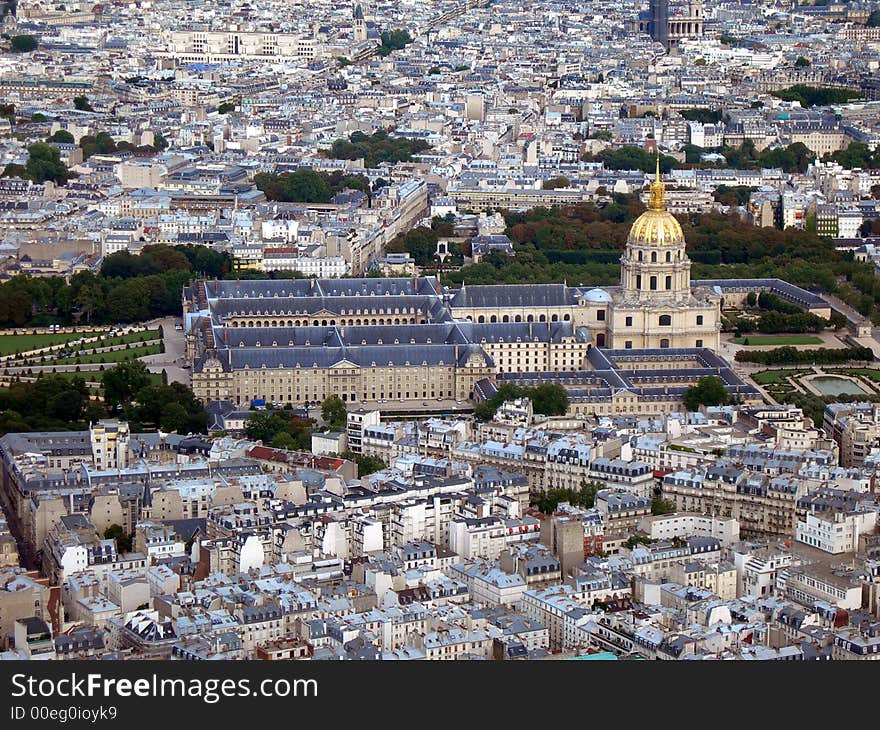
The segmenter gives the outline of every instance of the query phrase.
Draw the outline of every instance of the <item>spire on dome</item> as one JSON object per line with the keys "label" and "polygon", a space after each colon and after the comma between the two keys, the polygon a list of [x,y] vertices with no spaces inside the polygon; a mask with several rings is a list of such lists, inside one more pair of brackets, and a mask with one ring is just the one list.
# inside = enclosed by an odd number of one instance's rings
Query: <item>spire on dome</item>
{"label": "spire on dome", "polygon": [[660,170],[660,156],[658,151],[656,158],[655,180],[651,185],[648,205],[650,209],[661,211],[665,210],[665,187],[661,181]]}

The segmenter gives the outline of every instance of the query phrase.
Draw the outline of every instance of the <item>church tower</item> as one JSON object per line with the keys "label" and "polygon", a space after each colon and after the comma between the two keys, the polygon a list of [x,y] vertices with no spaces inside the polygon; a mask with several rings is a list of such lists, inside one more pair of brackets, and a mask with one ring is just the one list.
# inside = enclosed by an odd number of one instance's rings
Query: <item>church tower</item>
{"label": "church tower", "polygon": [[361,5],[357,4],[354,9],[353,16],[353,38],[356,43],[361,43],[367,40],[367,30],[363,11]]}
{"label": "church tower", "polygon": [[622,259],[621,284],[625,302],[684,302],[691,298],[690,270],[691,263],[686,254],[684,236],[679,222],[665,208],[665,189],[660,177],[659,156],[654,181],[651,185],[648,209],[636,220],[631,228]]}

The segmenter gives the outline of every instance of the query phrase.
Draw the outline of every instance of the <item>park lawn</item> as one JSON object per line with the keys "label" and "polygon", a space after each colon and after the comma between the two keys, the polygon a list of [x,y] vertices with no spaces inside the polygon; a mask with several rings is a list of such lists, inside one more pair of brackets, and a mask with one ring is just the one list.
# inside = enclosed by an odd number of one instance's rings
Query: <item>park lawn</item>
{"label": "park lawn", "polygon": [[880,383],[880,370],[874,369],[852,368],[850,369],[842,369],[836,370],[832,369],[828,369],[827,372],[832,373],[838,373],[850,375],[859,375]]}
{"label": "park lawn", "polygon": [[[796,345],[821,345],[823,341],[820,337],[812,335],[748,335],[750,336],[733,338],[731,341],[736,344],[750,346],[773,346]],[[748,339],[748,344],[744,343]]]}
{"label": "park lawn", "polygon": [[144,346],[107,352],[102,352],[74,357],[61,358],[43,363],[44,366],[59,365],[86,364],[109,363],[117,363],[126,360],[135,359],[149,355],[158,354],[161,350],[159,345]]}
{"label": "park lawn", "polygon": [[0,355],[10,355],[16,352],[22,352],[62,344],[85,337],[96,335],[100,333],[57,333],[0,335]]}
{"label": "park lawn", "polygon": [[158,328],[141,332],[136,332],[104,339],[96,343],[88,343],[89,346],[96,347],[104,347],[144,342],[148,341],[161,339]]}
{"label": "park lawn", "polygon": [[808,372],[805,370],[766,370],[754,374],[750,377],[758,384],[761,385],[782,384],[788,376]]}

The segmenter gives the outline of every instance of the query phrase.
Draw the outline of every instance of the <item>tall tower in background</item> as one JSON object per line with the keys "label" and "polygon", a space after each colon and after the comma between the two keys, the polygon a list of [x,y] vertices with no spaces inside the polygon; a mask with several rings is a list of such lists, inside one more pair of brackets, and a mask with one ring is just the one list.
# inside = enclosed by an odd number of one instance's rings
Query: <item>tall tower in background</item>
{"label": "tall tower in background", "polygon": [[355,6],[353,14],[353,38],[356,43],[361,43],[367,40],[367,30],[363,11],[361,5],[359,4]]}
{"label": "tall tower in background", "polygon": [[650,0],[649,6],[650,22],[649,33],[654,41],[661,43],[668,48],[669,32],[669,0]]}
{"label": "tall tower in background", "polygon": [[669,52],[676,53],[680,40],[702,37],[704,20],[703,0],[676,0],[674,12],[670,12],[671,0],[649,0],[649,7],[647,11],[641,11],[637,17],[630,21],[629,27],[633,32],[646,33],[656,42],[661,43]]}

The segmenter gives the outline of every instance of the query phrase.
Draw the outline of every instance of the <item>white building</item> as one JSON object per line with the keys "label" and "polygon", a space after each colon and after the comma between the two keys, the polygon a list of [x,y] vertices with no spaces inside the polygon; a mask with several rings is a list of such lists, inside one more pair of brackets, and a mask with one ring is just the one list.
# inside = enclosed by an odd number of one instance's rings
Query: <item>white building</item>
{"label": "white building", "polygon": [[723,547],[729,547],[740,540],[740,528],[738,520],[731,518],[712,517],[696,513],[681,512],[665,515],[648,515],[643,517],[639,525],[639,530],[653,540],[667,540],[695,536],[712,537],[718,539]]}
{"label": "white building", "polygon": [[805,521],[798,521],[796,536],[798,541],[832,554],[847,552],[854,552],[858,549],[859,535],[873,532],[877,523],[877,511],[873,511],[847,513],[837,512],[826,514],[808,513]]}

